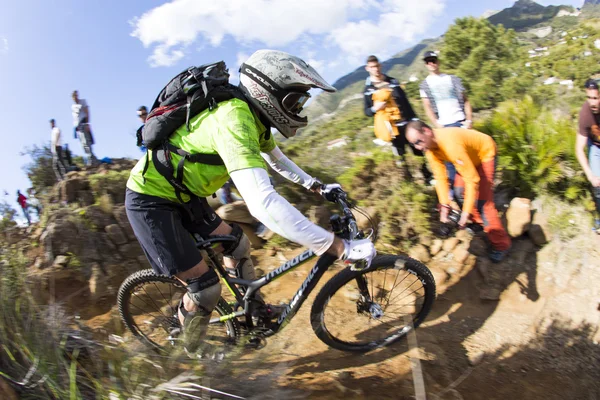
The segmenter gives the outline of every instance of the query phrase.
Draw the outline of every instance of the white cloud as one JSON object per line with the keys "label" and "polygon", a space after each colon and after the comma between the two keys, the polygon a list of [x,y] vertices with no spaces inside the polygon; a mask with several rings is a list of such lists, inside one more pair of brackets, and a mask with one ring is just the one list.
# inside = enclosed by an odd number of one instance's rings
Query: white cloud
{"label": "white cloud", "polygon": [[158,45],[155,50],[153,54],[148,58],[150,65],[154,67],[165,66],[170,66],[175,64],[185,56],[183,50],[179,49],[172,49],[165,45]]}
{"label": "white cloud", "polygon": [[250,55],[244,52],[238,52],[236,56],[236,69],[241,66],[241,64],[245,62],[250,56]]}
{"label": "white cloud", "polygon": [[317,64],[325,61],[316,61],[320,50],[327,49],[328,56],[362,60],[366,54],[377,53],[384,55],[398,51],[401,47],[401,42],[412,41],[416,35],[422,34],[442,11],[446,0],[422,0],[417,3],[409,3],[405,0],[339,0],[333,1],[313,0],[291,1],[253,0],[206,1],[188,0],[173,0],[147,12],[131,21],[133,29],[131,35],[139,39],[145,47],[152,49],[153,53],[148,59],[152,66],[166,66],[176,64],[192,48],[191,44],[204,44],[218,47],[226,36],[230,36],[240,45],[249,47],[258,44],[266,47],[281,48],[293,43],[301,48],[299,53]]}
{"label": "white cloud", "polygon": [[0,55],[4,55],[8,53],[9,49],[8,40],[6,37],[0,37]]}
{"label": "white cloud", "polygon": [[364,20],[356,22],[349,21],[343,26],[334,30],[328,37],[341,48],[346,55],[349,62],[355,63],[359,60],[363,61],[366,54],[375,54],[384,59],[396,53],[400,48],[399,43],[413,41],[416,35],[423,34],[434,20],[442,13],[445,4],[443,0],[421,0],[417,3],[410,3],[403,0],[389,0],[384,2],[383,13],[379,14],[377,20]]}

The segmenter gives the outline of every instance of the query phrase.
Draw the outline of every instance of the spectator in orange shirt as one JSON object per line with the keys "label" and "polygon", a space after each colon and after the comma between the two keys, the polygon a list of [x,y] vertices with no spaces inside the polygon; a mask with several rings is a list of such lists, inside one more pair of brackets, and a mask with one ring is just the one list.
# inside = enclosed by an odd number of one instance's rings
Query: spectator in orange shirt
{"label": "spectator in orange shirt", "polygon": [[462,213],[459,222],[459,226],[464,227],[471,216],[475,223],[482,224],[490,242],[492,249],[489,256],[492,261],[497,262],[502,260],[511,246],[511,241],[501,222],[493,200],[493,183],[495,171],[496,145],[491,137],[475,130],[456,127],[433,129],[421,121],[413,121],[408,124],[406,132],[407,140],[418,149],[425,153],[432,169],[436,180],[436,191],[442,208],[440,221],[444,223],[448,221],[450,199],[448,191],[448,180],[445,162],[450,162],[455,166],[457,173],[454,180],[455,196],[462,205]]}

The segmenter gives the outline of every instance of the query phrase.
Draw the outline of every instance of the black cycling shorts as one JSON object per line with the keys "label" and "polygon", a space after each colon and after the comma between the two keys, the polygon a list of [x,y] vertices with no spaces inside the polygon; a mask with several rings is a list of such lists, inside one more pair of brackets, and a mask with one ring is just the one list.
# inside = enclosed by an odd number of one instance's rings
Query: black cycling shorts
{"label": "black cycling shorts", "polygon": [[125,203],[127,216],[135,234],[153,269],[158,274],[165,274],[171,276],[185,271],[197,265],[202,259],[201,255],[196,246],[196,242],[192,234],[196,233],[205,238],[209,236],[220,224],[222,220],[208,204],[205,198],[199,198],[185,205],[177,203],[158,197],[137,193],[127,188]]}

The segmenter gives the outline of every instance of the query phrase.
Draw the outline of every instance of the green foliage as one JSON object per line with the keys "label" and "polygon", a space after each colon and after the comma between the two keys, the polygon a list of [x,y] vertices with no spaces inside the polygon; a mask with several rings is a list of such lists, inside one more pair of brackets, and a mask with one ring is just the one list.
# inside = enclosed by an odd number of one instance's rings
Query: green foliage
{"label": "green foliage", "polygon": [[98,173],[89,176],[90,185],[97,200],[103,195],[108,195],[114,204],[123,203],[125,198],[126,183],[129,177],[130,171],[126,170],[122,171],[109,171],[106,173]]}
{"label": "green foliage", "polygon": [[[177,392],[185,392],[192,396],[201,394],[199,390],[191,385],[203,372],[203,365],[190,362],[181,363],[177,353],[171,358],[138,348],[131,351],[115,343],[104,343],[96,341],[57,305],[43,306],[36,304],[30,288],[23,273],[29,262],[21,253],[5,251],[0,256],[0,308],[0,378],[12,382],[19,390],[20,399],[82,399],[157,400],[174,398]],[[71,258],[70,267],[75,262]]]}
{"label": "green foliage", "polygon": [[0,231],[4,231],[6,229],[16,225],[14,218],[17,212],[16,210],[5,201],[1,201],[0,204],[0,215],[2,218],[0,221]]}
{"label": "green foliage", "polygon": [[576,134],[573,122],[566,118],[556,119],[551,112],[536,105],[531,97],[526,97],[521,101],[510,101],[501,105],[478,129],[493,136],[498,146],[498,162],[502,177],[503,185],[514,189],[517,195],[530,198],[545,192],[557,193],[567,198],[574,200],[583,194],[581,180],[575,178],[574,171],[579,170],[574,162],[573,141]]}
{"label": "green foliage", "polygon": [[[353,166],[337,179],[354,199],[359,201],[360,205],[374,210],[380,222],[379,242],[387,247],[402,251],[406,251],[422,237],[431,236],[430,211],[436,201],[432,190],[424,185],[406,180],[401,169],[396,166],[393,153],[379,150],[370,155],[362,157],[356,159]],[[410,158],[411,170],[417,170],[417,164],[422,161]]]}
{"label": "green foliage", "polygon": [[56,177],[52,167],[52,154],[48,145],[39,146],[34,144],[32,147],[27,147],[19,154],[25,156],[29,156],[30,160],[31,161],[22,168],[27,175],[36,193],[44,193],[56,183]]}
{"label": "green foliage", "polygon": [[492,25],[488,20],[470,17],[457,19],[444,35],[444,43],[441,53],[441,68],[446,72],[453,73],[461,77],[467,90],[474,109],[491,108],[506,98],[506,91],[512,96],[522,94],[531,84],[532,76],[519,74],[521,68],[517,66],[517,62],[523,57],[524,51],[514,31],[505,29],[501,26]]}

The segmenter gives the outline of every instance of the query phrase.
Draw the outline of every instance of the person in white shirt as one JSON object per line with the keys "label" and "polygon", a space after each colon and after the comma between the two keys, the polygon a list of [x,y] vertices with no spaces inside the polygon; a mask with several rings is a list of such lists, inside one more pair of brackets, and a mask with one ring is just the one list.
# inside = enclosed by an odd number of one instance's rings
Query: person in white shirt
{"label": "person in white shirt", "polygon": [[[465,89],[460,78],[454,75],[445,74],[440,72],[440,65],[437,54],[432,51],[426,51],[423,58],[430,75],[420,83],[420,93],[423,103],[424,109],[433,126],[437,128],[452,127],[462,127],[468,129],[472,129],[472,107],[466,95]],[[456,169],[452,163],[446,163],[447,174],[450,182],[453,182],[456,175]],[[453,189],[450,187],[450,199],[453,199]]]}
{"label": "person in white shirt", "polygon": [[63,157],[63,150],[62,145],[61,132],[59,128],[57,127],[54,119],[50,119],[51,133],[51,144],[50,148],[52,153],[52,166],[55,173],[56,177],[59,182],[63,180],[65,176],[66,172],[66,164]]}
{"label": "person in white shirt", "polygon": [[71,107],[73,119],[73,124],[75,128],[75,137],[80,139],[86,158],[86,166],[92,166],[97,164],[97,160],[92,151],[92,146],[94,143],[94,139],[91,131],[90,118],[90,112],[89,107],[85,99],[80,99],[76,89],[72,94],[73,103]]}

